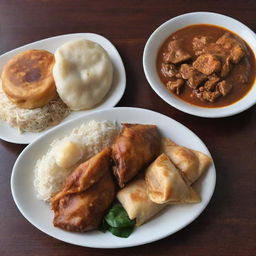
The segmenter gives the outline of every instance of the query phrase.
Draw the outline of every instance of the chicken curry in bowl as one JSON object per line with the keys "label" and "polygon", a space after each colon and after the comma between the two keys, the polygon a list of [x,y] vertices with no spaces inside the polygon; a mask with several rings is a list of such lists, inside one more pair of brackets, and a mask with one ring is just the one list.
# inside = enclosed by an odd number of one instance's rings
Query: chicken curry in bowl
{"label": "chicken curry in bowl", "polygon": [[201,24],[188,26],[177,31],[170,35],[164,42],[158,51],[157,60],[157,70],[161,80],[164,84],[169,92],[189,103],[203,107],[210,107],[210,108],[227,106],[234,103],[242,98],[247,94],[254,84],[256,72],[255,57],[253,52],[245,41],[232,32],[222,27],[212,25]]}

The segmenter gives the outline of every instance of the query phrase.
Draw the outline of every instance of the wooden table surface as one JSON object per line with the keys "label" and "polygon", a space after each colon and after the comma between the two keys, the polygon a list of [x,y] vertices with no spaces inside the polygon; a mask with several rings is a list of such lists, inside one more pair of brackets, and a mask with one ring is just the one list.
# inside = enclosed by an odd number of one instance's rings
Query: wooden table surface
{"label": "wooden table surface", "polygon": [[195,11],[210,11],[225,14],[239,20],[256,32],[256,1],[214,1],[206,0],[201,2],[185,0],[181,1],[160,0],[154,1],[117,1],[111,0],[101,1],[34,0],[0,0],[0,54],[22,45],[41,39],[68,33],[83,32],[89,32],[101,34],[110,40],[117,48],[124,62],[127,78],[127,85],[125,93],[117,106],[139,107],[153,110],[174,118],[192,130],[205,142],[213,156],[217,172],[217,182],[215,192],[212,199],[206,209],[198,219],[180,231],[162,240],[149,244],[132,248],[120,249],[92,249],[71,245],[50,237],[35,228],[20,214],[12,198],[10,187],[10,178],[13,165],[17,157],[25,146],[13,144],[0,140],[0,256],[82,255],[170,255],[195,256],[228,255],[251,256],[256,255],[256,112],[256,105],[242,113],[235,116],[219,119],[209,119],[196,117],[181,112],[170,106],[158,97],[150,87],[144,75],[142,64],[142,57],[144,46],[149,36],[160,24],[173,17],[180,14]]}

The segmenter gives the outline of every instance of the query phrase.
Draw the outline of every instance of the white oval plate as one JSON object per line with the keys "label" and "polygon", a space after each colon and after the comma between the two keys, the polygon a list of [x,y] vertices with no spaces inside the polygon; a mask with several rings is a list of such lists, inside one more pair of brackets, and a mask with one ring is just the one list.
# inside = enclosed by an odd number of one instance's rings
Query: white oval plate
{"label": "white oval plate", "polygon": [[[78,33],[72,34],[62,35],[45,39],[31,43],[8,52],[0,56],[0,75],[4,65],[12,58],[17,54],[23,51],[31,49],[43,49],[48,51],[54,53],[57,48],[66,42],[74,40],[83,39],[90,40],[96,42],[102,46],[108,53],[112,62],[114,69],[114,74],[112,87],[105,100],[101,104],[94,108],[89,110],[77,111],[71,112],[71,114],[64,119],[61,123],[64,123],[70,120],[78,117],[82,115],[91,113],[96,110],[99,110],[113,107],[118,103],[124,93],[126,84],[126,78],[124,66],[121,58],[117,50],[113,44],[108,40],[102,36],[97,34],[89,33]],[[0,138],[6,141],[14,143],[24,144],[28,144],[43,134],[45,134],[50,128],[44,131],[37,133],[27,132],[20,134],[17,129],[10,127],[8,123],[0,120]]]}
{"label": "white oval plate", "polygon": [[211,24],[223,27],[239,35],[242,39],[246,41],[256,56],[256,37],[255,33],[242,23],[234,19],[224,15],[208,12],[195,12],[181,15],[171,19],[164,23],[154,31],[148,40],[145,46],[143,56],[143,66],[146,77],[153,90],[165,101],[170,105],[186,113],[202,117],[213,118],[230,116],[241,112],[249,108],[256,103],[255,99],[256,97],[256,80],[253,87],[243,98],[231,105],[223,107],[213,108],[205,108],[190,104],[182,100],[168,92],[159,77],[156,67],[156,62],[157,54],[159,49],[166,39],[169,36],[176,31],[184,27],[195,24]]}
{"label": "white oval plate", "polygon": [[13,168],[11,179],[11,189],[14,200],[18,208],[25,218],[40,230],[51,236],[68,243],[82,246],[100,248],[111,248],[130,247],[152,242],[158,240],[174,233],[186,226],[198,217],[200,213],[204,210],[211,198],[215,187],[216,174],[214,164],[212,164],[206,173],[199,180],[195,185],[196,190],[199,192],[202,198],[202,202],[197,204],[172,205],[151,220],[135,230],[129,238],[119,238],[108,232],[102,233],[98,231],[94,231],[85,233],[75,233],[64,231],[53,226],[52,222],[53,218],[53,213],[50,209],[49,205],[41,201],[37,200],[33,185],[33,169],[38,158],[45,154],[50,144],[54,139],[59,138],[67,134],[74,128],[90,120],[115,120],[119,122],[156,124],[163,135],[169,137],[177,143],[203,152],[210,156],[208,149],[200,139],[191,131],[183,125],[172,119],[159,113],[143,109],[135,108],[112,108],[114,109],[104,110],[87,115],[71,121],[53,129],[43,136],[26,147],[17,160]]}

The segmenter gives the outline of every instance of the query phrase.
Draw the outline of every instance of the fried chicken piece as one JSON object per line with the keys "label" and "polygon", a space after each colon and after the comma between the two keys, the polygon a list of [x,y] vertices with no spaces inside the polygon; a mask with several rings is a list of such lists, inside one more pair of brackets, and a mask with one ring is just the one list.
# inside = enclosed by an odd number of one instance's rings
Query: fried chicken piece
{"label": "fried chicken piece", "polygon": [[114,173],[117,178],[120,187],[124,187],[125,184],[129,181],[146,165],[152,161],[158,156],[160,149],[160,135],[155,125],[128,124],[122,124],[123,126],[122,130],[115,142],[112,146],[112,157],[115,163]]}
{"label": "fried chicken piece", "polygon": [[63,190],[58,193],[51,201],[52,205],[52,209],[54,212],[54,218],[53,222],[54,226],[61,228],[68,231],[75,231],[82,232],[95,229],[99,226],[104,215],[110,206],[114,199],[115,193],[115,187],[111,173],[111,148],[105,148],[99,153],[77,167],[66,180]]}

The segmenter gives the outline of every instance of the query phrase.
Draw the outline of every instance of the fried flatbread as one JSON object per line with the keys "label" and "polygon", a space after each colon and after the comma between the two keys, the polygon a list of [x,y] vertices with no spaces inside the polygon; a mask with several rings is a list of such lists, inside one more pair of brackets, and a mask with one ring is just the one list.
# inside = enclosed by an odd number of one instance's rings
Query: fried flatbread
{"label": "fried flatbread", "polygon": [[57,95],[56,88],[52,73],[52,69],[55,61],[54,59],[54,55],[47,51],[43,50],[29,50],[20,53],[13,58],[4,66],[3,71],[1,76],[2,80],[2,86],[5,93],[10,100],[12,102],[21,108],[30,109],[41,107],[47,104],[50,100],[54,99]]}

